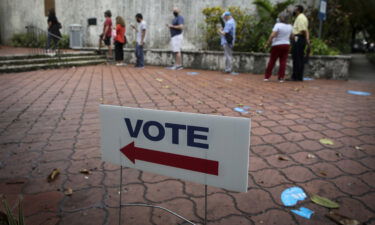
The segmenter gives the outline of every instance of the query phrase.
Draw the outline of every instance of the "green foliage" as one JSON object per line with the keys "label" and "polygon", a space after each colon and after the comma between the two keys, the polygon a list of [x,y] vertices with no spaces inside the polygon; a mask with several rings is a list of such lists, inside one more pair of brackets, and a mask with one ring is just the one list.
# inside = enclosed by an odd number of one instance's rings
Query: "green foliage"
{"label": "green foliage", "polygon": [[295,3],[295,0],[287,0],[273,4],[272,4],[270,0],[255,0],[252,4],[256,5],[258,14],[262,21],[270,20],[275,21],[280,13],[284,11],[290,5]]}
{"label": "green foliage", "polygon": [[5,213],[6,217],[2,219],[5,219],[5,221],[0,221],[2,223],[4,223],[8,225],[25,225],[24,215],[23,210],[23,208],[21,198],[18,202],[18,205],[17,205],[12,208],[18,207],[18,215],[14,215],[11,208],[10,208],[9,204],[5,198],[6,197],[2,197],[2,203],[4,210],[5,208]]}
{"label": "green foliage", "polygon": [[338,55],[340,52],[336,49],[332,47],[329,47],[323,40],[316,38],[312,38],[311,41],[311,55]]}
{"label": "green foliage", "polygon": [[[291,4],[296,0],[288,0],[274,4],[271,3],[270,0],[255,0],[254,3],[257,6],[258,16],[248,14],[246,9],[239,7],[229,7],[227,10],[231,12],[236,22],[236,40],[234,48],[235,51],[249,52],[263,52],[268,51],[264,47],[273,26],[279,13],[286,9]],[[220,18],[226,9],[219,7],[213,7],[209,8],[205,8],[202,12],[205,17],[204,34],[204,40],[209,50],[221,50],[220,41],[220,35],[216,32],[221,27],[220,22]]]}
{"label": "green foliage", "polygon": [[[11,45],[15,47],[21,47],[40,48],[45,48],[46,46],[47,38],[46,34],[43,34],[35,35],[31,33],[17,33],[19,34],[14,34],[11,40]],[[69,48],[69,36],[67,35],[62,35],[61,39],[58,43],[59,48],[65,49]]]}
{"label": "green foliage", "polygon": [[[228,11],[231,12],[236,22],[236,39],[234,49],[236,51],[258,51],[262,49],[267,38],[261,38],[255,39],[249,37],[254,37],[255,34],[261,32],[261,30],[257,29],[256,22],[257,21],[255,17],[245,13],[245,11],[238,7],[229,7]],[[221,29],[220,18],[226,10],[220,7],[213,7],[211,8],[206,8],[201,12],[205,15],[204,36],[204,40],[207,44],[207,48],[211,50],[221,50],[220,41],[220,36],[217,31],[220,27]]]}
{"label": "green foliage", "polygon": [[[328,45],[340,50],[341,52],[348,53],[350,52],[351,38],[352,33],[351,20],[351,15],[343,9],[341,5],[340,0],[329,0],[327,8],[327,19],[323,23],[322,34],[322,38]],[[308,8],[306,11],[306,15],[309,19],[309,24],[310,36],[314,37],[318,37],[319,28],[318,9],[314,8]]]}

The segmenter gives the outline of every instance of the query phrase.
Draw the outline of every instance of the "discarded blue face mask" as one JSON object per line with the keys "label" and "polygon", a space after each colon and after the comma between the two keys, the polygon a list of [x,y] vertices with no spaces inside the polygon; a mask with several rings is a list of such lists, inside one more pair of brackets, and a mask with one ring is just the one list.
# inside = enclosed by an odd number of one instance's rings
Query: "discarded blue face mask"
{"label": "discarded blue face mask", "polygon": [[305,81],[310,81],[315,79],[312,78],[306,77],[302,79]]}
{"label": "discarded blue face mask", "polygon": [[237,107],[232,110],[242,113],[248,113],[246,110],[240,107]]}
{"label": "discarded blue face mask", "polygon": [[248,110],[252,108],[249,106],[243,106],[243,109]]}
{"label": "discarded blue face mask", "polygon": [[372,94],[370,92],[366,92],[358,91],[348,90],[347,93],[349,94],[356,95],[365,96],[369,96]]}
{"label": "discarded blue face mask", "polygon": [[236,72],[232,72],[229,74],[234,75],[238,75],[240,74]]}
{"label": "discarded blue face mask", "polygon": [[296,205],[298,201],[302,201],[307,197],[304,191],[299,187],[292,187],[284,190],[281,195],[281,199],[282,203],[286,206],[292,206]]}
{"label": "discarded blue face mask", "polygon": [[297,210],[290,210],[294,213],[298,215],[307,219],[310,219],[313,213],[314,213],[313,211],[309,209],[304,207],[301,207]]}
{"label": "discarded blue face mask", "polygon": [[192,76],[200,74],[197,72],[187,72],[187,75],[192,75]]}

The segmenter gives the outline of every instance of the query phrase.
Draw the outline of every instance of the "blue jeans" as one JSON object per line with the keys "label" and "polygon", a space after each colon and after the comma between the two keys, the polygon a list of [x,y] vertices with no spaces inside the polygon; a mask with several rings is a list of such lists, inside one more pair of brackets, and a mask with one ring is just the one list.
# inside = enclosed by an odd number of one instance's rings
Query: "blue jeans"
{"label": "blue jeans", "polygon": [[137,43],[136,46],[135,52],[136,58],[136,65],[134,66],[139,67],[144,67],[144,57],[143,46],[142,46]]}

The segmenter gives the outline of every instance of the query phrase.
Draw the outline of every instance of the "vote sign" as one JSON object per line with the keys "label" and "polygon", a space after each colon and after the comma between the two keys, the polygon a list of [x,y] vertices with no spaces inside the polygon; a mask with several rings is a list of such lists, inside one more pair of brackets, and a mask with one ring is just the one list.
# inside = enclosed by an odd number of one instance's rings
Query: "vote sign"
{"label": "vote sign", "polygon": [[248,167],[250,139],[250,119],[246,118],[230,117],[189,113],[165,111],[105,105],[101,105],[100,110],[102,159],[107,162],[172,177],[246,193],[248,184]]}

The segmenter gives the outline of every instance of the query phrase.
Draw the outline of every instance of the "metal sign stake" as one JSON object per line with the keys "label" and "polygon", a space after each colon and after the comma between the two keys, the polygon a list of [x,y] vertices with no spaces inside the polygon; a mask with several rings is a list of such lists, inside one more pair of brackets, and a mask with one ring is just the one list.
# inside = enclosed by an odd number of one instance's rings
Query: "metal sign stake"
{"label": "metal sign stake", "polygon": [[205,185],[205,212],[204,221],[204,225],[207,225],[207,201],[208,203],[207,198],[207,185]]}
{"label": "metal sign stake", "polygon": [[120,170],[120,189],[119,193],[120,191],[119,196],[119,225],[121,225],[121,216],[122,212],[121,214],[122,200],[122,172],[123,168],[121,165]]}

